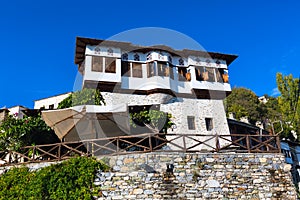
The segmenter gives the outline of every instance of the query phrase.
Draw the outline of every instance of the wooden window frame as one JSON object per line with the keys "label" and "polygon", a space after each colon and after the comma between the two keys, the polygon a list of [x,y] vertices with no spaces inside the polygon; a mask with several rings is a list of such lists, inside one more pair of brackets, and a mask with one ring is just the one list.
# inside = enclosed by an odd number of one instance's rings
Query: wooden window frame
{"label": "wooden window frame", "polygon": [[208,131],[212,131],[214,127],[213,124],[213,118],[205,118],[205,123],[207,132]]}
{"label": "wooden window frame", "polygon": [[90,69],[94,72],[103,72],[103,66],[104,60],[103,62],[104,57],[100,56],[92,56],[92,69]]}
{"label": "wooden window frame", "polygon": [[148,62],[147,65],[147,77],[150,78],[151,77],[156,76],[156,71],[155,62]]}
{"label": "wooden window frame", "polygon": [[[131,67],[132,71],[132,77],[139,78],[143,78],[143,72],[142,63],[134,62],[132,62],[132,69]],[[135,67],[140,66],[140,69],[139,69]]]}
{"label": "wooden window frame", "polygon": [[188,129],[191,130],[195,130],[196,129],[195,122],[195,116],[187,116]]}
{"label": "wooden window frame", "polygon": [[105,57],[104,61],[105,63],[105,73],[116,73],[116,58],[112,57]]}
{"label": "wooden window frame", "polygon": [[125,61],[121,61],[121,76],[131,77],[131,62]]}

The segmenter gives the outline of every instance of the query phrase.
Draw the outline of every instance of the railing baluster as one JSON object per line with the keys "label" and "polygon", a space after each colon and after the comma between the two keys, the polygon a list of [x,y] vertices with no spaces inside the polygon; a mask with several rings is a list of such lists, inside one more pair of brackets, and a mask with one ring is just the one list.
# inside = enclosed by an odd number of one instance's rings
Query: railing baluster
{"label": "railing baluster", "polygon": [[250,143],[249,135],[246,135],[246,146],[249,154],[251,152],[251,148]]}
{"label": "railing baluster", "polygon": [[152,146],[152,137],[149,133],[149,144],[150,152],[152,152],[153,151]]}
{"label": "railing baluster", "polygon": [[59,143],[58,148],[58,159],[60,162],[61,158],[61,143]]}
{"label": "railing baluster", "polygon": [[278,152],[276,153],[281,153],[281,149],[280,140],[279,136],[273,136],[276,137],[276,141],[278,150],[277,149]]}
{"label": "railing baluster", "polygon": [[119,141],[119,137],[117,137],[117,142],[116,140],[117,144],[117,154],[119,154],[120,149],[119,144],[120,146]]}
{"label": "railing baluster", "polygon": [[183,146],[184,144],[183,148],[184,152],[187,152],[186,144],[186,140],[185,135],[181,136],[183,137]]}

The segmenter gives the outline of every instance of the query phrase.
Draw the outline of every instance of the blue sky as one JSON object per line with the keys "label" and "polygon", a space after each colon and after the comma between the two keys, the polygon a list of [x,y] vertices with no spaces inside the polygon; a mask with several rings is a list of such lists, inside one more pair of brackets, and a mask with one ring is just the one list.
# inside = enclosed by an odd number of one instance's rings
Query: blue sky
{"label": "blue sky", "polygon": [[245,87],[251,89],[258,95],[268,94],[272,95],[276,86],[275,76],[277,71],[286,74],[292,73],[295,77],[299,77],[300,67],[299,59],[300,51],[300,1],[286,1],[272,0],[267,1],[217,0],[204,1],[200,0],[172,1],[76,1],[37,1],[29,0],[27,1],[7,1],[1,2],[0,23],[0,40],[1,44],[0,55],[1,60],[0,97],[0,108],[6,106],[23,105],[32,108],[34,100],[66,92],[73,90],[74,81],[77,73],[77,67],[74,63],[75,41],[76,36],[106,39],[114,35],[127,30],[143,27],[159,27],[175,30],[192,38],[209,51],[236,54],[240,56],[229,66],[229,73],[232,86]]}

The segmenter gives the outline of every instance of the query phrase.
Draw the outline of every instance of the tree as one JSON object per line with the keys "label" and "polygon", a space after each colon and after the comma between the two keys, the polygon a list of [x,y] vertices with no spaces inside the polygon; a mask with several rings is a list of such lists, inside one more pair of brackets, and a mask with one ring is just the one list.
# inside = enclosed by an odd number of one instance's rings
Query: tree
{"label": "tree", "polygon": [[255,93],[248,89],[244,88],[233,88],[232,92],[225,100],[225,106],[227,115],[230,113],[234,113],[236,118],[239,119],[243,117],[248,117],[249,121],[251,124],[255,124],[256,121],[260,121],[261,117],[258,97],[257,97]]}
{"label": "tree", "polygon": [[297,138],[299,142],[300,140],[300,101],[299,97],[300,91],[300,85],[299,78],[293,78],[292,74],[285,76],[280,73],[277,73],[276,76],[277,87],[281,94],[282,95],[278,97],[278,103],[284,125],[284,129],[283,136],[287,137],[291,137],[293,135],[293,131],[298,137]]}
{"label": "tree", "polygon": [[25,146],[43,144],[54,143],[59,142],[59,140],[52,129],[45,124],[40,115],[34,117],[30,117],[26,116],[22,119],[18,119],[13,116],[8,115],[0,125],[0,150],[13,150],[18,151],[21,147]]}
{"label": "tree", "polygon": [[134,113],[130,113],[130,122],[131,126],[136,127],[136,125],[140,125],[145,126],[151,130],[152,132],[157,133],[162,132],[166,133],[168,128],[171,128],[172,124],[173,126],[175,124],[171,121],[172,115],[168,113],[162,112],[164,111],[154,110],[145,110],[138,112]]}
{"label": "tree", "polygon": [[65,99],[59,103],[58,108],[59,109],[68,108],[73,106],[82,105],[105,105],[105,102],[103,97],[101,94],[100,90],[96,89],[86,88],[81,89],[83,90],[77,91],[71,94]]}

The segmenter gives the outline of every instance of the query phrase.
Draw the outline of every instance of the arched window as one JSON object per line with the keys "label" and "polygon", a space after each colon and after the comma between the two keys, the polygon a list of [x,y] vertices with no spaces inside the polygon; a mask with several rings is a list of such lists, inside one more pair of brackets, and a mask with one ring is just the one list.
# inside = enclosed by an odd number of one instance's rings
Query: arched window
{"label": "arched window", "polygon": [[140,61],[140,57],[136,52],[134,56],[134,61]]}

